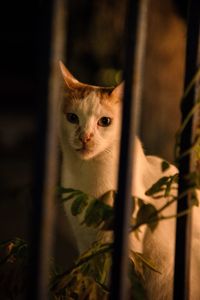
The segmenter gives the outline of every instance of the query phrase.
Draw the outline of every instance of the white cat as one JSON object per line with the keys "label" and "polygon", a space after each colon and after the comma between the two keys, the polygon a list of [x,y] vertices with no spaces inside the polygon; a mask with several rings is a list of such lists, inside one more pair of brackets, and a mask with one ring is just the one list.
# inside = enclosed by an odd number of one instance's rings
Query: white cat
{"label": "white cat", "polygon": [[[62,154],[62,177],[61,175],[62,186],[77,189],[93,196],[98,197],[110,190],[117,190],[118,163],[121,121],[121,97],[123,88],[122,84],[114,88],[105,88],[93,86],[81,83],[75,79],[61,62],[61,70],[66,84],[64,97],[60,107],[60,125],[59,129]],[[172,300],[175,227],[175,220],[172,219],[160,222],[156,229],[153,233],[144,225],[140,234],[140,240],[136,239],[134,234],[131,234],[130,243],[130,248],[136,251],[142,252],[160,267],[161,275],[150,270],[146,276],[146,288],[149,299],[154,300]],[[166,200],[153,200],[145,195],[145,191],[153,185],[159,178],[177,173],[177,169],[172,165],[163,173],[161,169],[162,160],[157,157],[145,155],[140,142],[136,137],[136,147],[135,174],[132,186],[132,194],[154,204],[158,208],[164,204]],[[200,245],[200,226],[195,224],[200,222],[200,215],[199,208],[196,208],[194,214],[195,223],[193,242],[194,253],[192,256],[192,287],[191,300],[196,300],[200,299],[200,285],[198,283],[200,276],[200,257],[199,253]],[[72,232],[75,237],[78,249],[80,253],[89,248],[91,244],[97,237],[97,231],[80,225],[80,221],[71,214],[69,201],[65,205],[66,214],[70,222]],[[168,207],[165,211],[166,215],[175,214],[175,204]]]}

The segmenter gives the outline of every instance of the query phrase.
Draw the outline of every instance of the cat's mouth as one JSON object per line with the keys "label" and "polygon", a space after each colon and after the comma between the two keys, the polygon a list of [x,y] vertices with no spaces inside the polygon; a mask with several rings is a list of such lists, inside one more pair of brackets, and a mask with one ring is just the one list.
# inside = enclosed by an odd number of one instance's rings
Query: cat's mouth
{"label": "cat's mouth", "polygon": [[83,147],[79,149],[76,149],[77,152],[84,153],[88,153],[92,151],[93,150]]}
{"label": "cat's mouth", "polygon": [[81,149],[76,149],[76,152],[81,159],[86,160],[91,159],[89,158],[93,157],[93,153],[90,149],[84,148],[79,148]]}
{"label": "cat's mouth", "polygon": [[93,152],[92,151],[92,150],[84,145],[80,148],[74,150],[76,150],[76,151],[82,154],[85,154]]}
{"label": "cat's mouth", "polygon": [[80,143],[82,144],[78,146],[78,144],[76,148],[75,146],[75,150],[78,155],[79,156],[84,159],[89,159],[92,155],[93,157],[94,148],[93,150],[93,145],[92,145],[88,143]]}

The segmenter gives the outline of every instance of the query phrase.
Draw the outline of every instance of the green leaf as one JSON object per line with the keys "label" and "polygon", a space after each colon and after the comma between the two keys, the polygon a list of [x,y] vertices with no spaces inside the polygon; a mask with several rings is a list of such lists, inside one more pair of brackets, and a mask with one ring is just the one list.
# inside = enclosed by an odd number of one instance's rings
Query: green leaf
{"label": "green leaf", "polygon": [[94,199],[88,206],[85,213],[84,222],[87,226],[92,226],[97,227],[104,221],[108,220],[108,219],[113,217],[113,209],[112,207],[108,205],[103,203],[97,199]]}
{"label": "green leaf", "polygon": [[73,202],[71,206],[71,212],[73,216],[76,216],[82,213],[85,207],[87,206],[88,202],[88,196],[86,194],[82,194],[76,198],[75,199]]}
{"label": "green leaf", "polygon": [[108,275],[110,271],[110,265],[112,264],[106,263],[108,258],[110,262],[111,259],[111,255],[107,253],[102,253],[102,254],[95,257],[90,261],[88,270],[87,271],[87,275],[93,277],[97,283],[98,282],[100,284],[105,284],[108,278]]}
{"label": "green leaf", "polygon": [[96,199],[95,199],[92,201],[91,202],[86,210],[84,219],[84,223],[88,226],[95,226],[95,227],[99,225],[99,223],[101,220],[99,212],[100,205],[98,200]]}
{"label": "green leaf", "polygon": [[75,196],[82,195],[86,195],[86,194],[79,190],[77,190],[70,188],[66,188],[60,187],[58,188],[58,192],[60,195],[67,194],[69,195],[63,197],[62,199],[61,197],[61,201],[62,203],[67,201],[75,197]]}
{"label": "green leaf", "polygon": [[192,190],[191,196],[191,200],[190,198],[191,202],[192,207],[193,206],[197,206],[198,208],[199,204],[199,201],[198,196],[196,190],[194,190],[193,192]]}
{"label": "green leaf", "polygon": [[136,198],[138,199],[138,206],[141,207],[145,204],[144,200],[140,198]]}
{"label": "green leaf", "polygon": [[200,189],[200,174],[196,172],[192,172],[187,175],[188,185],[191,189],[192,188]]}
{"label": "green leaf", "polygon": [[112,216],[110,217],[106,220],[104,220],[104,223],[102,227],[101,228],[102,231],[110,231],[114,230],[114,214],[112,218]]}
{"label": "green leaf", "polygon": [[101,210],[102,221],[106,221],[112,219],[114,216],[114,212],[113,207],[112,207],[108,205],[103,204],[101,207],[102,211]]}
{"label": "green leaf", "polygon": [[9,240],[1,243],[0,248],[0,264],[3,264],[9,261],[10,260],[17,261],[18,263],[27,262],[28,254],[28,247],[27,243],[23,240],[18,238],[14,238],[14,239]]}
{"label": "green leaf", "polygon": [[[153,231],[157,225],[158,221],[155,220],[157,215],[157,211],[155,207],[151,204],[143,204],[140,208],[137,214],[136,221],[136,223],[141,224],[147,224],[150,228]],[[151,221],[152,219],[152,223]]]}
{"label": "green leaf", "polygon": [[179,180],[179,174],[177,173],[175,174],[172,176],[171,175],[172,179],[173,183],[174,183],[178,184]]}
{"label": "green leaf", "polygon": [[111,190],[107,192],[102,195],[98,200],[102,202],[103,203],[107,204],[108,205],[113,205],[116,194],[116,192],[112,190]]}
{"label": "green leaf", "polygon": [[133,256],[133,260],[137,262],[138,263],[143,263],[141,264],[149,268],[155,272],[160,273],[161,275],[161,273],[156,265],[148,258],[143,254],[138,252],[131,251],[131,252]]}
{"label": "green leaf", "polygon": [[161,166],[162,172],[167,171],[165,170],[169,169],[170,165],[169,162],[165,161],[162,161]]}
{"label": "green leaf", "polygon": [[161,191],[162,191],[163,186],[166,186],[170,178],[170,176],[165,176],[161,178],[156,182],[156,183],[152,185],[150,189],[148,189],[145,193],[145,195],[150,196],[151,196]]}
{"label": "green leaf", "polygon": [[72,192],[74,193],[72,193],[66,197],[62,198],[61,201],[63,203],[71,199],[76,195],[78,194],[76,193]]}
{"label": "green leaf", "polygon": [[132,261],[133,260],[129,260],[129,277],[131,285],[131,295],[130,299],[139,300],[147,300],[147,296],[144,287],[144,282],[142,276],[140,276],[135,269],[135,267]]}
{"label": "green leaf", "polygon": [[164,196],[164,197],[168,197],[170,195],[171,187],[173,183],[173,177],[171,177],[168,182],[167,182],[165,191]]}
{"label": "green leaf", "polygon": [[71,188],[65,188],[60,186],[60,187],[57,188],[58,195],[59,194],[67,193],[71,193],[77,191],[79,191]]}

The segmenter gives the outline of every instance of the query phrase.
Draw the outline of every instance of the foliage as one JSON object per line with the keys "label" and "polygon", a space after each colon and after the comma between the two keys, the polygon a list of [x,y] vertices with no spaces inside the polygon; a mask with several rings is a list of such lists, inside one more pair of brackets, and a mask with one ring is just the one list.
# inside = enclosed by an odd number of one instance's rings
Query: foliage
{"label": "foliage", "polygon": [[106,203],[113,203],[115,193],[114,191],[110,191],[106,193],[101,197],[97,199],[86,194],[78,190],[68,189],[61,187],[58,189],[58,193],[63,196],[62,197],[61,201],[64,202],[72,200],[71,209],[71,214],[75,216],[82,215],[82,223],[89,227],[91,226],[95,228],[107,225],[106,224],[106,221],[110,222],[113,218],[114,214],[113,211],[113,207]]}
{"label": "foliage", "polygon": [[[58,299],[63,299],[61,297],[67,297],[65,299],[90,299],[99,299],[100,291],[102,299],[107,299],[109,292],[109,276],[112,264],[111,255],[113,245],[111,240],[110,244],[105,244],[101,239],[94,243],[87,252],[82,254],[74,265],[72,269],[58,277],[56,281],[52,284],[52,290]],[[114,214],[113,207],[108,204],[113,204],[117,194],[113,191],[108,192],[98,199],[91,197],[80,191],[71,189],[59,188],[58,192],[61,196],[61,202],[71,201],[71,211],[74,216],[81,215],[81,224],[91,227],[97,228],[103,232],[113,230]],[[149,268],[155,272],[160,272],[156,265],[141,253],[131,251],[129,263],[129,276],[132,287],[134,290],[134,299],[146,299],[144,288],[143,276],[144,268]],[[136,212],[136,217],[132,221],[130,230],[137,233],[137,229],[146,223],[152,231],[156,228],[158,222],[161,218],[158,214],[169,204],[168,200],[163,208],[158,211],[155,206],[149,203],[146,203],[143,199],[132,197],[132,213]],[[172,197],[171,189],[176,188],[177,182],[177,173],[173,176],[165,176],[155,183],[146,193],[147,196],[158,198],[167,198]],[[165,163],[165,169],[169,166]],[[138,206],[138,211],[135,210]]]}
{"label": "foliage", "polygon": [[106,271],[110,269],[111,263],[111,253],[112,249],[111,244],[103,244],[99,242],[95,242],[88,251],[87,251],[80,256],[72,268],[66,272],[65,272],[52,281],[51,290],[56,299],[100,299],[100,297],[106,300],[109,293],[108,283],[109,279],[109,273]]}
{"label": "foliage", "polygon": [[22,295],[24,294],[27,282],[28,254],[28,248],[26,242],[18,238],[7,241],[0,243],[0,298],[5,300],[10,299],[22,299]]}
{"label": "foliage", "polygon": [[[52,299],[58,300],[65,299],[73,300],[78,299],[108,299],[109,295],[109,285],[110,273],[112,265],[112,253],[113,249],[112,238],[109,243],[105,243],[104,234],[102,234],[102,238],[92,244],[90,248],[77,259],[72,268],[61,274],[55,274],[55,272],[51,272],[51,281],[50,290]],[[98,228],[101,232],[112,232],[114,223],[114,213],[113,204],[117,195],[115,191],[109,191],[97,199],[77,190],[59,187],[58,192],[62,202],[71,201],[71,213],[75,216],[80,216],[81,224],[90,227]],[[146,191],[146,196],[150,197],[158,201],[161,199],[166,199],[165,204],[158,209],[152,203],[147,203],[142,199],[135,197],[131,197],[132,205],[132,212],[135,216],[130,225],[130,232],[134,232],[138,238],[138,229],[145,224],[153,231],[161,220],[175,217],[179,217],[179,215],[166,216],[162,214],[165,209],[177,200],[177,191],[178,173],[170,176],[163,176]],[[7,299],[17,299],[17,294],[21,295],[24,291],[26,284],[26,274],[29,263],[28,251],[28,247],[25,241],[17,238],[12,240],[4,242],[0,244],[0,288],[7,286],[7,290],[14,295],[13,298],[4,298]],[[129,275],[131,286],[131,294],[134,289],[134,299],[146,299],[144,287],[144,269],[148,268],[154,272],[160,272],[158,267],[148,258],[141,253],[131,251],[129,262]],[[195,172],[190,175],[189,179],[191,183],[190,187],[192,191],[194,200],[192,204],[197,205],[197,198],[195,193],[199,178]],[[167,162],[162,162],[162,167],[165,171],[168,167]]]}

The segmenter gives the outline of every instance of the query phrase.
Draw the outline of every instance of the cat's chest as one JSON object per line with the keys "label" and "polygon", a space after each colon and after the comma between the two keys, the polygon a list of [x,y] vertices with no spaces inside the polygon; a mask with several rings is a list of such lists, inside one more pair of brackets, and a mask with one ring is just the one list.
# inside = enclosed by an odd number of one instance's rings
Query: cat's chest
{"label": "cat's chest", "polygon": [[90,195],[97,197],[101,195],[107,191],[110,190],[116,189],[117,175],[117,166],[107,167],[107,164],[83,164],[78,165],[74,164],[73,166],[69,167],[64,162],[62,173],[62,184],[63,186],[80,190]]}

